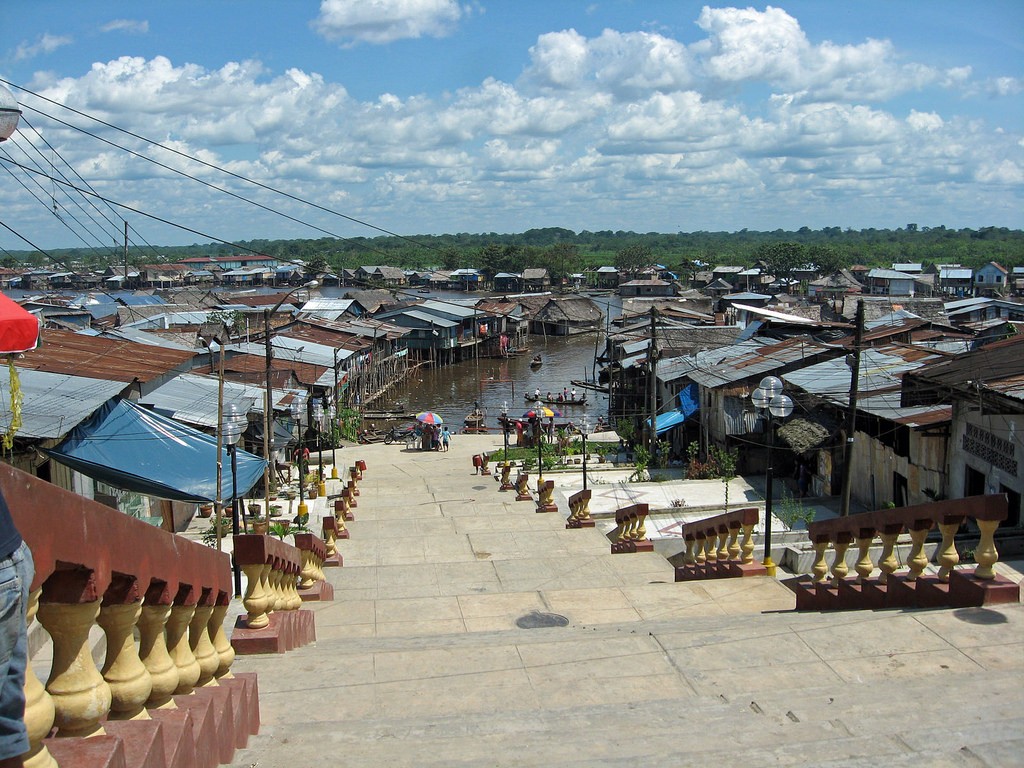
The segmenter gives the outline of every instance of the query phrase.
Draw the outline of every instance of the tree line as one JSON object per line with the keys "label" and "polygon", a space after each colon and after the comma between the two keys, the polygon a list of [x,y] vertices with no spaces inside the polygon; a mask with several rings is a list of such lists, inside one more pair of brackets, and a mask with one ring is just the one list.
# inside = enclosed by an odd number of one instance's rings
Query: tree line
{"label": "tree line", "polygon": [[[502,272],[519,273],[528,268],[544,267],[556,278],[603,266],[615,266],[628,272],[657,263],[684,275],[718,264],[749,266],[762,259],[781,273],[805,264],[816,264],[823,273],[854,264],[889,267],[892,263],[952,264],[975,268],[993,260],[1007,267],[1024,264],[1024,232],[1005,228],[955,229],[910,225],[895,229],[811,229],[762,231],[669,233],[639,233],[627,231],[574,231],[553,226],[508,234],[489,233],[277,240],[249,240],[230,245],[219,243],[129,249],[129,261],[136,265],[179,261],[188,257],[237,255],[240,250],[317,267],[315,271],[353,269],[365,265],[386,265],[418,270],[476,268],[492,275]],[[53,263],[75,268],[97,268],[124,263],[121,250],[74,248],[49,252],[6,252],[0,263],[7,267],[44,266]]]}

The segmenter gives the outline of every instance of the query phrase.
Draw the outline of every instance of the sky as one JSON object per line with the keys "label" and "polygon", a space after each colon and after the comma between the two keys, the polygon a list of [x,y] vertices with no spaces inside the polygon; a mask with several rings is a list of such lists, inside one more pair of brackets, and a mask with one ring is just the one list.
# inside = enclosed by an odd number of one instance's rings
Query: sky
{"label": "sky", "polygon": [[677,232],[818,228],[1024,227],[1024,3],[1017,0],[801,0],[773,5],[705,5],[684,0],[186,0],[133,3],[116,0],[17,0],[4,8],[0,72],[24,113],[17,133],[0,147],[0,249],[114,246],[122,240],[124,218],[133,244],[167,245],[260,239],[511,232],[543,227],[596,231]]}

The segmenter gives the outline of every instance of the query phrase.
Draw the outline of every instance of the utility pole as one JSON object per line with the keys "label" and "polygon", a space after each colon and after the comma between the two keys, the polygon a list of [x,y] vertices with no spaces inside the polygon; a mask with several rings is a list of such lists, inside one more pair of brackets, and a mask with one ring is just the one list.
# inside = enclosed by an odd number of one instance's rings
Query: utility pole
{"label": "utility pole", "polygon": [[857,400],[859,381],[860,357],[864,326],[864,303],[862,298],[857,305],[855,325],[854,348],[849,360],[851,371],[851,379],[848,398],[849,402],[849,409],[847,414],[846,435],[843,454],[843,477],[840,515],[844,517],[848,516],[850,511],[850,499],[853,473],[852,469]]}
{"label": "utility pole", "polygon": [[124,244],[123,251],[124,273],[124,281],[122,287],[126,290],[128,286],[128,227],[128,223],[125,219],[123,222],[124,228]]}
{"label": "utility pole", "polygon": [[650,310],[649,376],[649,382],[648,386],[649,392],[650,431],[648,437],[648,449],[653,456],[657,441],[657,392],[656,369],[658,354],[656,338],[656,324],[657,310],[653,305]]}

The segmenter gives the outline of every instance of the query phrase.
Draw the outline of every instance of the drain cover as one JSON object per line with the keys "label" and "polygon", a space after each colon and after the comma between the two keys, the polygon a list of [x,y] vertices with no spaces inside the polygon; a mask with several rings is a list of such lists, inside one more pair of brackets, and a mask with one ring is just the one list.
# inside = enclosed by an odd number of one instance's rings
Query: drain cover
{"label": "drain cover", "polygon": [[568,626],[569,622],[566,617],[557,614],[534,611],[517,619],[515,623],[518,628],[525,629],[530,629],[560,627]]}

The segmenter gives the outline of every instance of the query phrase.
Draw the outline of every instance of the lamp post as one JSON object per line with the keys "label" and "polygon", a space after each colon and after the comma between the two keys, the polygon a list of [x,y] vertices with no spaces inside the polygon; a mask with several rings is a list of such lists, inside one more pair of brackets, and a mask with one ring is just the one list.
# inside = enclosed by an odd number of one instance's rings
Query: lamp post
{"label": "lamp post", "polygon": [[540,415],[535,414],[535,420],[534,430],[537,444],[538,480],[538,487],[543,478],[542,446],[543,438],[543,424]]}
{"label": "lamp post", "polygon": [[331,427],[332,468],[331,479],[338,479],[338,475],[336,461],[336,436],[335,432],[337,413],[337,409],[333,401],[328,408],[328,417]]}
{"label": "lamp post", "polygon": [[504,451],[504,461],[507,465],[508,460],[507,456],[508,450],[508,402],[504,401],[502,406],[501,415],[501,420],[503,433]]}
{"label": "lamp post", "polygon": [[287,292],[276,304],[273,308],[264,311],[265,361],[264,423],[264,457],[267,463],[264,475],[264,487],[266,518],[269,523],[270,477],[272,415],[272,405],[273,401],[271,376],[273,355],[271,340],[271,317],[293,293],[303,288],[311,289],[320,285],[316,280],[312,280]]}
{"label": "lamp post", "polygon": [[316,442],[318,453],[318,494],[326,496],[321,438],[323,425],[324,413],[324,409],[322,404],[319,400],[315,400],[312,406],[312,412],[313,420],[316,425]]}
{"label": "lamp post", "polygon": [[[236,404],[230,403],[223,408],[221,428],[222,433],[231,461],[231,474],[232,532],[236,537],[240,532],[240,516],[237,483],[237,442],[244,430],[247,420],[247,415],[239,409]],[[232,565],[234,581],[235,596],[241,595],[241,578],[240,569],[237,558],[232,555]]]}
{"label": "lamp post", "polygon": [[583,470],[583,490],[587,490],[587,460],[588,456],[587,449],[587,435],[589,428],[588,420],[586,415],[584,415],[582,421],[581,432],[583,456],[583,462],[582,466]]}
{"label": "lamp post", "polygon": [[302,427],[303,418],[306,412],[306,403],[307,395],[304,391],[295,396],[290,407],[291,414],[297,425],[298,438],[299,490],[299,505],[297,514],[301,522],[304,515],[308,515],[308,508],[305,502],[304,491],[304,473],[305,465],[303,451],[304,445]]}
{"label": "lamp post", "polygon": [[759,412],[763,412],[767,420],[768,438],[768,448],[766,474],[766,492],[764,542],[764,558],[763,563],[769,576],[776,576],[776,566],[771,557],[772,512],[773,500],[773,469],[774,423],[775,418],[783,419],[790,415],[793,409],[793,401],[782,392],[783,382],[778,378],[771,375],[762,379],[751,396],[752,403]]}
{"label": "lamp post", "polygon": [[339,386],[338,373],[338,348],[333,348],[333,363],[334,385],[332,396],[332,400],[329,410],[329,415],[331,426],[332,460],[331,479],[339,479],[339,474],[337,469],[335,451],[337,438],[335,431],[337,424],[336,420],[337,412],[337,405],[339,401],[338,386]]}

